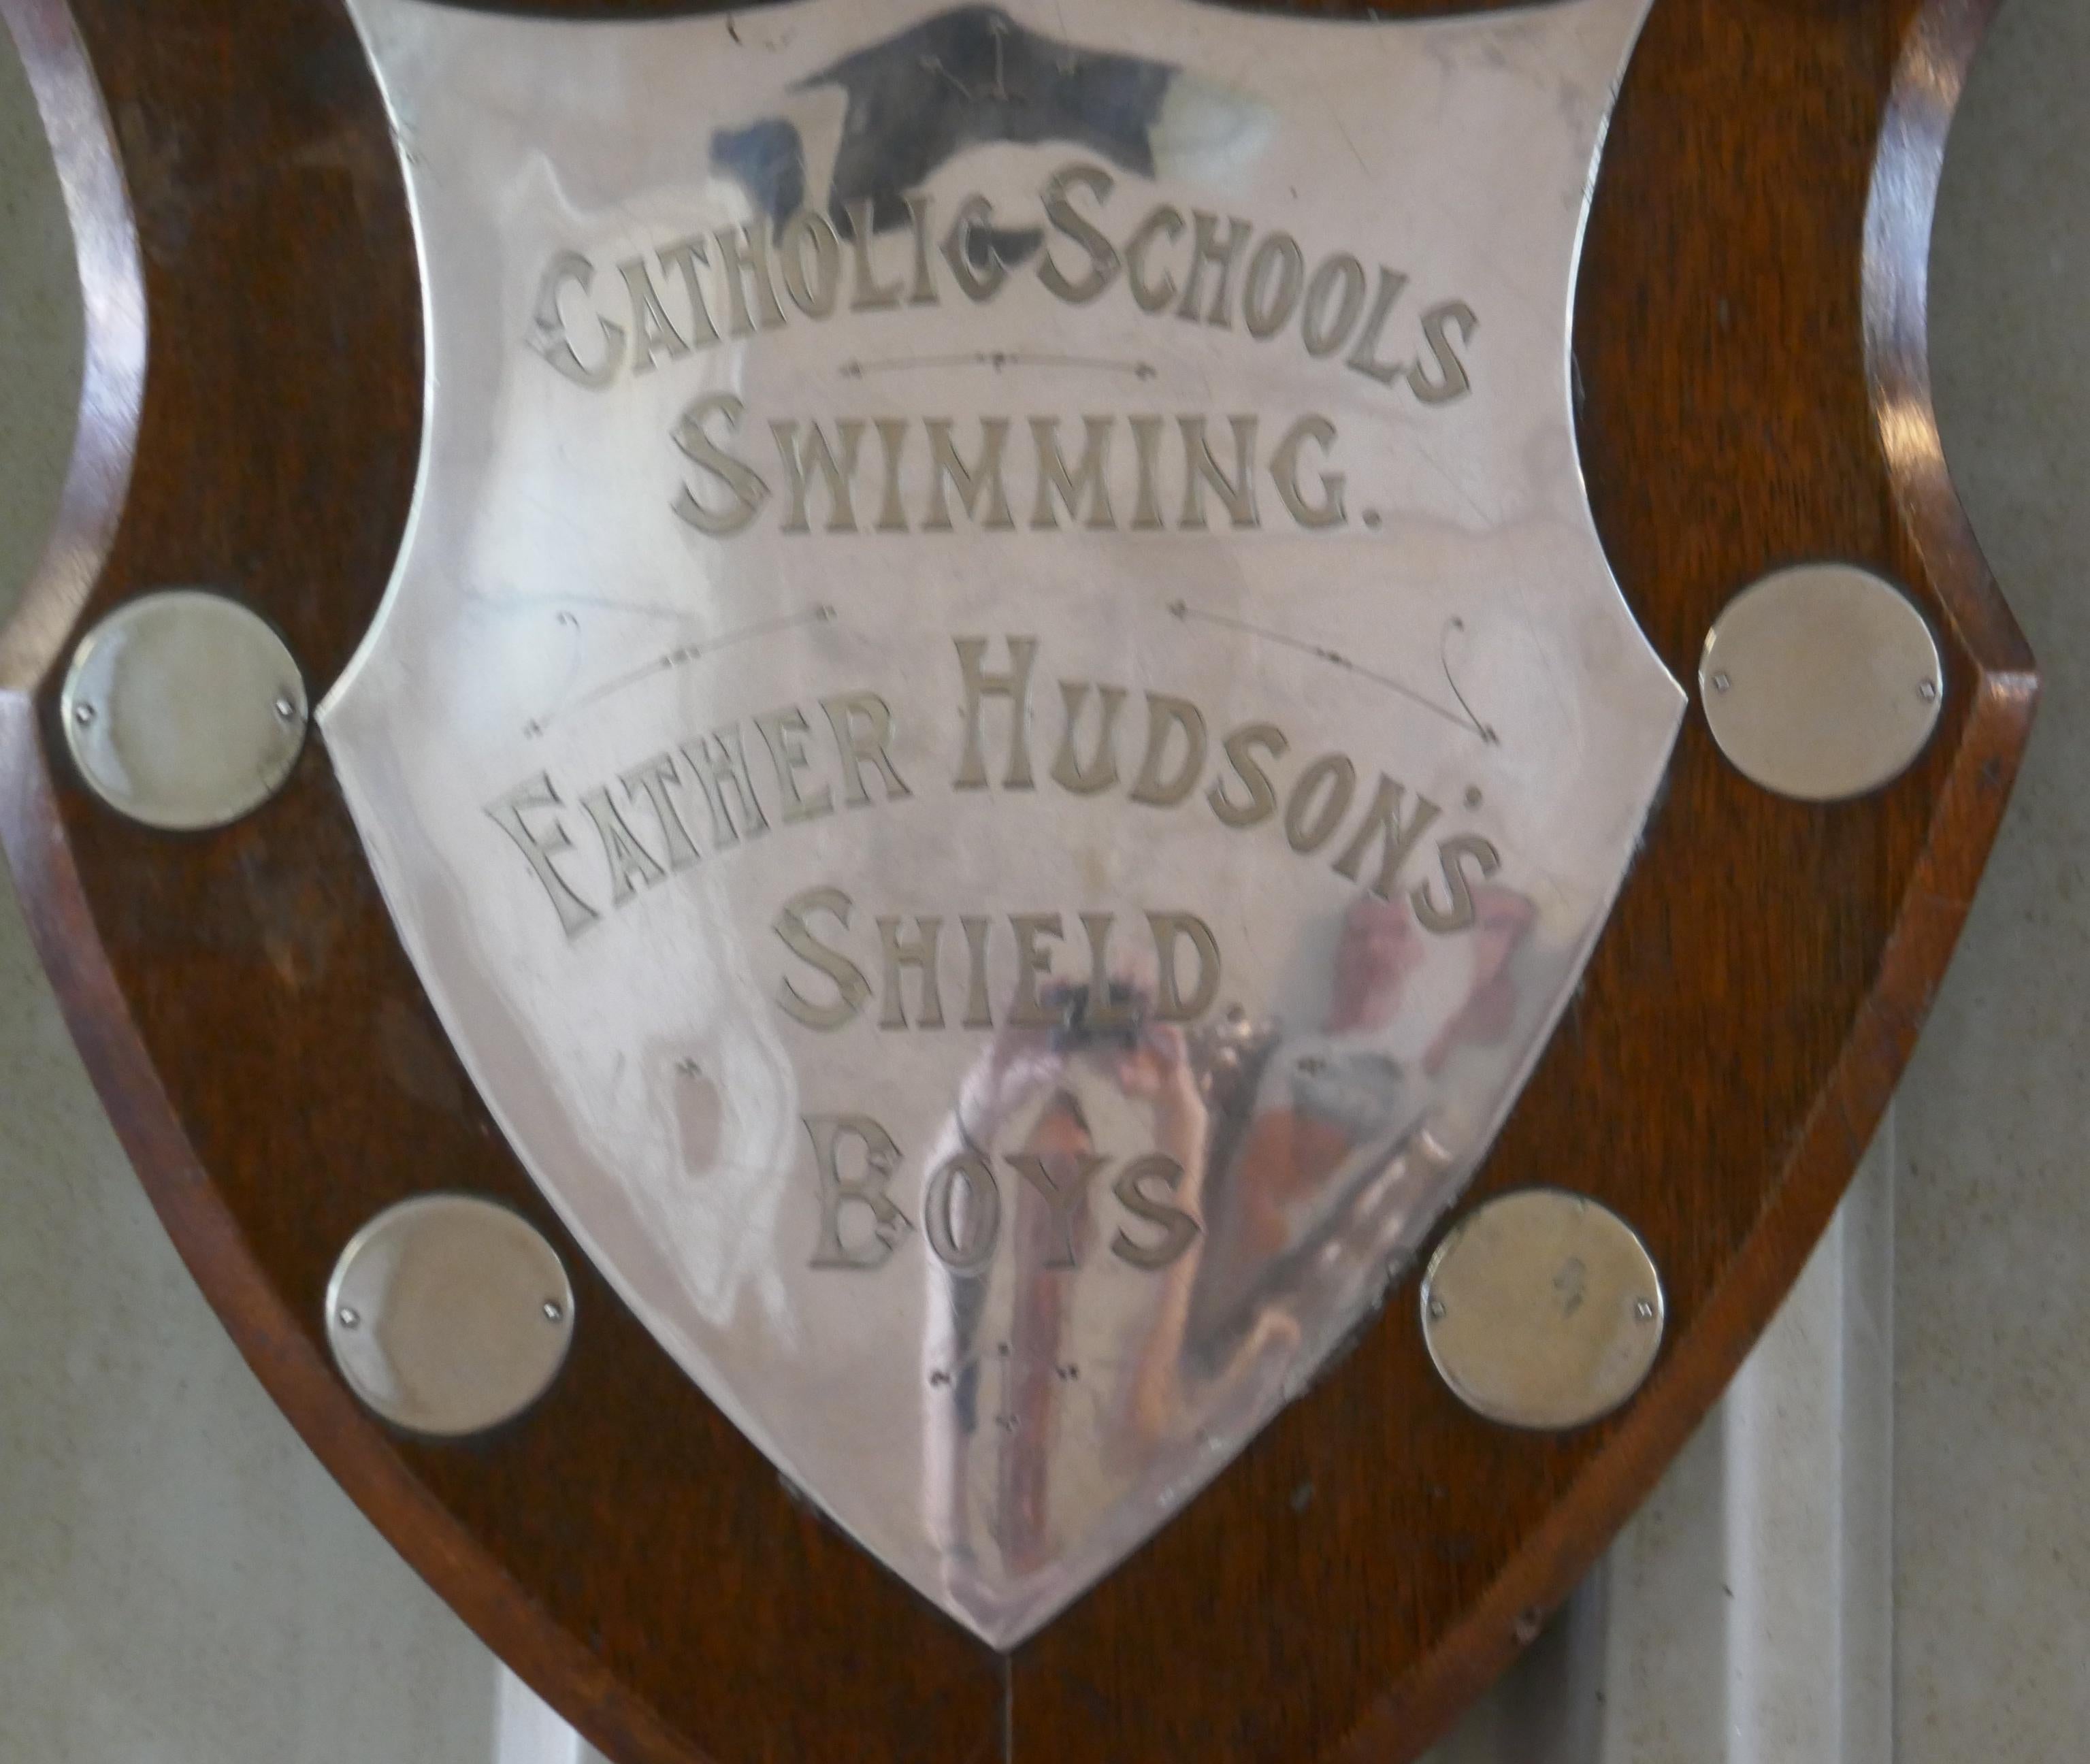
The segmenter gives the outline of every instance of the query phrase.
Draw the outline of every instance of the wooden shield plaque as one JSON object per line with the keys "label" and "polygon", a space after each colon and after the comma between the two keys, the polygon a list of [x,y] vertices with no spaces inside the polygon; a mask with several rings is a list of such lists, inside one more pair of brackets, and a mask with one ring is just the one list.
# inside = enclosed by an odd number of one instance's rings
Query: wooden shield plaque
{"label": "wooden shield plaque", "polygon": [[1946,480],[1927,388],[1924,259],[1945,129],[1988,8],[1978,0],[1542,0],[1529,6],[1219,6],[1202,0],[790,0],[770,6],[5,0],[67,188],[88,313],[81,425],[58,534],[0,649],[5,839],[38,942],[109,1108],[172,1236],[271,1393],[340,1481],[470,1624],[611,1756],[632,1760],[1409,1758],[1533,1636],[1719,1392],[1823,1228],[1904,1062],[1979,875],[2030,723],[2036,680]]}

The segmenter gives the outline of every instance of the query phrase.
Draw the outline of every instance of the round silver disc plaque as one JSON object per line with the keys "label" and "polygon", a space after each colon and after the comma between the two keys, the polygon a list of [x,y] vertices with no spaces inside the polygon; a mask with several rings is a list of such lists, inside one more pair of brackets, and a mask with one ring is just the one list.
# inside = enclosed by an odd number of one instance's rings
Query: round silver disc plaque
{"label": "round silver disc plaque", "polygon": [[469,1435],[494,1427],[530,1407],[549,1388],[564,1362],[572,1337],[574,1299],[566,1272],[556,1251],[531,1225],[502,1205],[460,1195],[439,1194],[413,1199],[384,1211],[353,1239],[338,1263],[327,1296],[327,1334],[337,1364],[359,1398],[385,1420],[409,1431],[439,1438]]}
{"label": "round silver disc plaque", "polygon": [[105,802],[133,820],[163,830],[200,830],[233,823],[269,798],[286,781],[302,749],[307,721],[307,695],[299,670],[279,635],[260,617],[221,595],[183,588],[144,596],[112,613],[82,640],[62,690],[61,712],[69,749],[84,781]]}
{"label": "round silver disc plaque", "polygon": [[1502,1196],[1482,1207],[1455,1228],[1436,1251],[1422,1283],[1421,1301],[1424,1337],[1438,1371],[1460,1400],[1490,1419],[1528,1429],[1564,1430],[1597,1420],[1630,1398],[1650,1371],[1663,1335],[1666,1306],[1658,1273],[1640,1237],[1620,1218],[1596,1202],[1557,1190],[1530,1190]]}
{"label": "round silver disc plaque", "polygon": [[1814,564],[1781,570],[1759,581],[1730,600],[1708,635],[1700,669],[1701,695],[1709,725],[1724,755],[1743,774],[1767,789],[1798,799],[1826,802],[1858,796],[1884,785],[1902,772],[1923,750],[1937,721],[1942,700],[1942,664],[1924,617],[1896,587],[1867,570],[1842,564]]}

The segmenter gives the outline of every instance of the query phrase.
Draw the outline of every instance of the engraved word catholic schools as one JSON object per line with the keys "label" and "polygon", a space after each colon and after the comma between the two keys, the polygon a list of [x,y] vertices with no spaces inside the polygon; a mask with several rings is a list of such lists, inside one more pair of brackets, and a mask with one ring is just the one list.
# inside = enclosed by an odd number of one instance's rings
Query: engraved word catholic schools
{"label": "engraved word catholic schools", "polygon": [[[533,305],[531,347],[574,384],[599,391],[715,347],[804,322],[937,307],[953,297],[987,306],[1023,274],[1071,308],[1118,298],[1147,317],[1243,333],[1253,345],[1293,349],[1429,407],[1451,404],[1472,389],[1465,355],[1480,320],[1465,300],[1410,301],[1408,275],[1339,248],[1314,260],[1293,235],[1236,217],[1162,202],[1113,231],[1115,179],[1099,166],[1075,161],[1053,173],[1039,193],[1044,228],[1029,231],[983,194],[969,195],[946,222],[926,192],[907,196],[905,226],[880,239],[868,198],[845,205],[838,218],[802,205],[773,229],[768,219],[679,236],[619,263],[612,284],[583,252],[559,250],[544,267]],[[1294,527],[1314,533],[1348,525],[1344,474],[1331,467],[1338,429],[1324,414],[1089,411],[1061,414],[984,415],[961,430],[948,416],[897,413],[823,422],[799,415],[754,417],[739,397],[718,391],[692,401],[674,426],[673,441],[694,468],[673,502],[677,515],[705,536],[726,540],[748,530],[773,506],[783,533],[953,531],[954,498],[974,530],[1048,531],[1065,524],[1094,531],[1206,530],[1215,502],[1233,530],[1262,525],[1265,484]],[[1150,364],[1123,364],[1142,382],[1157,376]],[[863,377],[861,362],[843,364],[844,377]]]}

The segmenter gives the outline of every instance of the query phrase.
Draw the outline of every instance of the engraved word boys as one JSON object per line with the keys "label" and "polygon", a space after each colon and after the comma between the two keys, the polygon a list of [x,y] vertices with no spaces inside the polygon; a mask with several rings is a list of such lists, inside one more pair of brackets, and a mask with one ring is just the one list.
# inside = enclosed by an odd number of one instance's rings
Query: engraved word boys
{"label": "engraved word boys", "polygon": [[[1201,1228],[1196,1218],[1172,1198],[1184,1178],[1182,1165],[1165,1155],[1151,1154],[1131,1159],[1113,1172],[1108,1159],[1094,1155],[1012,1153],[1001,1159],[1016,1180],[1047,1206],[1049,1224],[1042,1266],[1047,1269],[1073,1269],[1078,1263],[1077,1221],[1091,1187],[1107,1183],[1124,1216],[1110,1243],[1110,1253],[1132,1267],[1154,1271],[1173,1264],[1195,1241]],[[805,1116],[821,1193],[821,1219],[812,1267],[867,1271],[882,1267],[914,1225],[888,1191],[903,1158],[898,1146],[879,1122],[862,1114]],[[965,1151],[947,1160],[927,1178],[918,1207],[924,1233],[936,1258],[957,1274],[978,1274],[992,1260],[1000,1234],[1004,1204],[994,1164],[978,1151]]]}

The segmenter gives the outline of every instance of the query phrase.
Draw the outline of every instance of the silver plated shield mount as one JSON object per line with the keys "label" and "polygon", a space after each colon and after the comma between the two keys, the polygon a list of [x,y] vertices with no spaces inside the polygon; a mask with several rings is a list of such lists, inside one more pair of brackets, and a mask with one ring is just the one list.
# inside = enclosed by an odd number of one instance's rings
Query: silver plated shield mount
{"label": "silver plated shield mount", "polygon": [[521,1159],[628,1305],[780,1470],[920,1591],[997,1646],[1020,1641],[1163,1524],[1310,1379],[1462,1190],[1537,1057],[1617,893],[1684,703],[1620,598],[1593,529],[1572,440],[1568,344],[1574,272],[1599,141],[1646,0],[1583,0],[1424,24],[1312,23],[1165,0],[975,5],[820,0],[708,19],[621,24],[527,21],[402,0],[353,0],[398,135],[422,249],[431,364],[421,485],[385,607],[320,722],[399,931],[459,1052]]}

